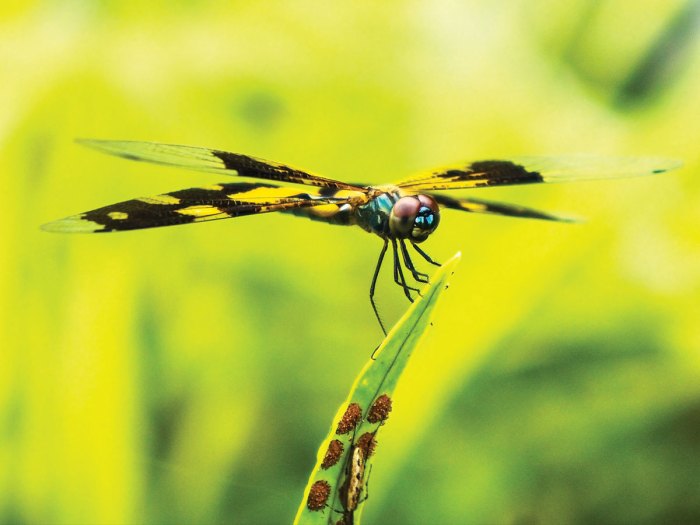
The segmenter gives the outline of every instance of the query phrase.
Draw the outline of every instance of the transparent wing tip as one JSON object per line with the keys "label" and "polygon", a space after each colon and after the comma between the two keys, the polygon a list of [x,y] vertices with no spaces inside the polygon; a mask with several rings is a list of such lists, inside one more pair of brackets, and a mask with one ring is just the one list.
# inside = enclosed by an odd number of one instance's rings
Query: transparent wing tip
{"label": "transparent wing tip", "polygon": [[79,215],[75,215],[47,223],[40,226],[41,230],[54,233],[90,233],[97,232],[104,230],[105,226],[92,221],[86,220]]}
{"label": "transparent wing tip", "polygon": [[149,143],[140,143],[132,141],[107,140],[97,139],[92,139],[78,138],[74,140],[78,144],[106,153],[118,156],[140,160],[136,154],[141,150],[147,149]]}
{"label": "transparent wing tip", "polygon": [[106,147],[110,143],[118,142],[119,141],[114,141],[98,139],[76,138],[75,143],[88,147],[92,148],[101,149]]}
{"label": "transparent wing tip", "polygon": [[610,157],[590,155],[572,155],[570,156],[540,157],[519,157],[523,160],[522,164],[529,170],[538,172],[542,175],[545,182],[610,179],[659,174],[679,168],[682,164],[681,160],[661,157]]}

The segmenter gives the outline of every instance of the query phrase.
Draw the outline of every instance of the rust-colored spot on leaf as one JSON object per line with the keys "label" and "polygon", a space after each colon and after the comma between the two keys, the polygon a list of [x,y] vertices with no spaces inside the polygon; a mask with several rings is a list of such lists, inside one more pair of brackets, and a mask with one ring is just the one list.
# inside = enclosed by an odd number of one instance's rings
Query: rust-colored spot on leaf
{"label": "rust-colored spot on leaf", "polygon": [[326,469],[330,468],[338,462],[343,452],[344,448],[343,443],[336,439],[330,441],[329,445],[320,468]]}
{"label": "rust-colored spot on leaf", "polygon": [[357,403],[350,403],[338,424],[336,431],[336,434],[345,434],[353,430],[363,414],[361,408]]}
{"label": "rust-colored spot on leaf", "polygon": [[307,507],[312,511],[322,510],[325,506],[330,494],[331,488],[330,484],[324,480],[317,480],[311,487],[307,500]]}
{"label": "rust-colored spot on leaf", "polygon": [[392,401],[387,394],[382,394],[375,400],[370,409],[367,419],[370,423],[376,423],[385,421],[388,417],[392,409]]}
{"label": "rust-colored spot on leaf", "polygon": [[355,445],[358,448],[362,449],[365,458],[369,458],[373,453],[376,447],[377,443],[374,432],[366,432],[359,437]]}

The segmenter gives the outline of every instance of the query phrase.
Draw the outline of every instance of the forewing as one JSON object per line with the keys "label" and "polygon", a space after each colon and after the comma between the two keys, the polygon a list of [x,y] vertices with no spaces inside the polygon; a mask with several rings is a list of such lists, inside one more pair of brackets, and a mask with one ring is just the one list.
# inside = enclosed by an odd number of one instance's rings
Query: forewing
{"label": "forewing", "polygon": [[471,198],[467,199],[458,199],[443,195],[435,194],[430,195],[442,206],[446,208],[460,210],[468,212],[500,215],[505,216],[525,218],[564,222],[577,222],[574,219],[555,215],[522,206]]}
{"label": "forewing", "polygon": [[612,157],[578,156],[543,157],[532,156],[498,160],[489,160],[464,163],[427,172],[397,184],[400,188],[411,191],[464,189],[481,187],[541,183],[620,178],[661,173],[679,167],[682,163],[673,159],[645,157]]}
{"label": "forewing", "polygon": [[347,199],[323,197],[293,189],[264,184],[230,183],[186,189],[151,197],[134,199],[114,204],[49,223],[42,226],[45,231],[74,233],[108,232],[148,228],[208,221],[242,216],[343,202]]}
{"label": "forewing", "polygon": [[329,188],[359,190],[363,189],[342,182],[322,177],[279,163],[268,161],[245,155],[207,148],[136,141],[120,141],[85,139],[79,139],[79,143],[109,154],[129,159],[185,168],[201,171],[224,173],[230,175],[262,179]]}

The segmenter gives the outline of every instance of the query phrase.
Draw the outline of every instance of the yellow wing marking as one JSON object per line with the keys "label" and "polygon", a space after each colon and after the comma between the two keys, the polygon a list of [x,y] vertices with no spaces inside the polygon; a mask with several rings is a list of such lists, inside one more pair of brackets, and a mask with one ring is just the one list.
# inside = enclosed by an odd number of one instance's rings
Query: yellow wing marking
{"label": "yellow wing marking", "polygon": [[216,207],[207,205],[195,205],[177,210],[174,211],[177,213],[183,215],[191,216],[199,218],[204,217],[209,217],[215,215],[225,214],[227,213]]}
{"label": "yellow wing marking", "polygon": [[233,200],[238,201],[256,200],[269,198],[270,199],[276,199],[295,196],[299,194],[299,190],[294,188],[280,187],[271,188],[263,187],[259,187],[247,191],[228,194],[227,197]]}

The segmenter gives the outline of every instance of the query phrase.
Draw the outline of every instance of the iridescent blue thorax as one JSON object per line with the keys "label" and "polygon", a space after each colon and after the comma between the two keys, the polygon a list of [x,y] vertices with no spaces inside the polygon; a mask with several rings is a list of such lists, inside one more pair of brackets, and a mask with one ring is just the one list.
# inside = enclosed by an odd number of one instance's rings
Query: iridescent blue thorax
{"label": "iridescent blue thorax", "polygon": [[383,238],[390,236],[389,220],[392,209],[400,197],[399,192],[386,192],[378,195],[365,204],[357,207],[355,211],[355,217],[358,225],[370,233],[374,233]]}

